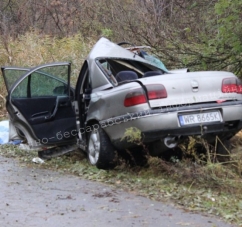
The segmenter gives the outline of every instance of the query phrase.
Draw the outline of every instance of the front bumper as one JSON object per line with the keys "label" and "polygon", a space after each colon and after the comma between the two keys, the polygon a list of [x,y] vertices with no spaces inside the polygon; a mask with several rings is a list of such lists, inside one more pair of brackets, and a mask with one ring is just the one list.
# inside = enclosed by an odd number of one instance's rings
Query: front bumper
{"label": "front bumper", "polygon": [[[228,101],[230,102],[218,103],[200,104],[189,106],[171,107],[167,108],[143,110],[135,113],[129,113],[108,119],[99,122],[101,126],[109,136],[114,145],[121,147],[126,147],[126,142],[122,139],[126,130],[131,127],[136,127],[142,132],[143,142],[151,142],[170,136],[180,136],[199,135],[228,133],[232,135],[239,131],[242,127],[242,101]],[[181,126],[178,116],[182,114],[202,113],[210,111],[219,111],[221,115],[222,119],[220,122],[203,123]]]}

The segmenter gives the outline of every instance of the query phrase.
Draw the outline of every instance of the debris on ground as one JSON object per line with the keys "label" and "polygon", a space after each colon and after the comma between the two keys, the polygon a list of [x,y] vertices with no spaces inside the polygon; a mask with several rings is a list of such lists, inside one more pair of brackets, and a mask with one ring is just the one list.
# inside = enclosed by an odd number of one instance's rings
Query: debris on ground
{"label": "debris on ground", "polygon": [[39,164],[45,163],[44,162],[44,160],[38,157],[36,157],[32,159],[32,162]]}

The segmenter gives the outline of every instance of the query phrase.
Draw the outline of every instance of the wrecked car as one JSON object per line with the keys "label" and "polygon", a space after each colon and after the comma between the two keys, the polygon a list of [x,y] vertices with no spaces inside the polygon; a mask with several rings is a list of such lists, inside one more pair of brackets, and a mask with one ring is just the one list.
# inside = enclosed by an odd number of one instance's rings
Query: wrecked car
{"label": "wrecked car", "polygon": [[1,68],[8,93],[6,107],[10,117],[11,126],[17,136],[27,141],[30,147],[36,148],[45,147],[56,147],[61,151],[72,150],[76,145],[86,153],[90,163],[101,169],[111,169],[115,167],[117,152],[138,147],[137,143],[132,143],[124,138],[125,131],[131,127],[139,129],[142,136],[142,144],[147,145],[151,155],[158,156],[165,150],[172,150],[180,141],[189,136],[197,135],[214,144],[217,136],[223,141],[227,141],[237,133],[242,127],[242,83],[233,73],[220,71],[209,71],[189,72],[185,70],[168,71],[165,67],[154,59],[150,60],[149,55],[145,52],[128,49],[105,38],[101,38],[95,45],[82,66],[75,88],[71,87],[71,63],[65,62],[45,64],[34,68],[5,67]]}

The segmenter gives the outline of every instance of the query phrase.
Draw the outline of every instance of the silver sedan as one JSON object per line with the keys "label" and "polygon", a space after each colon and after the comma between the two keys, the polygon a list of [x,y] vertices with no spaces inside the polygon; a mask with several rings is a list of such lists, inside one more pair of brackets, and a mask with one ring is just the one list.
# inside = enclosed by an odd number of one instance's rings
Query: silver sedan
{"label": "silver sedan", "polygon": [[[12,138],[25,138],[30,146],[34,148],[47,147],[59,147],[55,152],[64,153],[73,149],[69,145],[75,144],[87,153],[90,163],[102,169],[110,169],[115,167],[118,154],[128,148],[137,157],[142,155],[135,148],[141,144],[145,147],[149,147],[150,154],[159,156],[164,150],[174,149],[179,142],[190,136],[197,135],[207,140],[210,144],[214,144],[217,137],[226,142],[242,128],[242,83],[232,72],[212,71],[190,72],[186,69],[168,71],[160,60],[145,52],[142,47],[125,48],[102,37],[93,48],[82,66],[75,89],[70,86],[71,63],[67,62],[52,63],[29,69],[16,67],[2,67],[2,71],[8,92],[6,107],[11,120]],[[131,128],[141,136],[140,141],[129,141],[125,135]]]}

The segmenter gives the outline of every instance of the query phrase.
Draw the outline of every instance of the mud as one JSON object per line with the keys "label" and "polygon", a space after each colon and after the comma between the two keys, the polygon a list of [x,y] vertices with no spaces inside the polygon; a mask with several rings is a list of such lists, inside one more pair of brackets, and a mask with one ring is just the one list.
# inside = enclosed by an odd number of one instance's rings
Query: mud
{"label": "mud", "polygon": [[104,184],[85,180],[71,175],[64,175],[60,173],[38,168],[38,164],[33,168],[27,168],[13,159],[0,156],[0,182],[0,227],[7,227],[75,227],[80,226],[91,227],[100,226],[111,227],[130,227],[135,226],[140,227],[153,226],[171,227],[178,226],[207,227],[228,227],[233,225],[227,224],[215,217],[206,216],[183,211],[171,205],[153,201],[137,195],[118,190]]}

